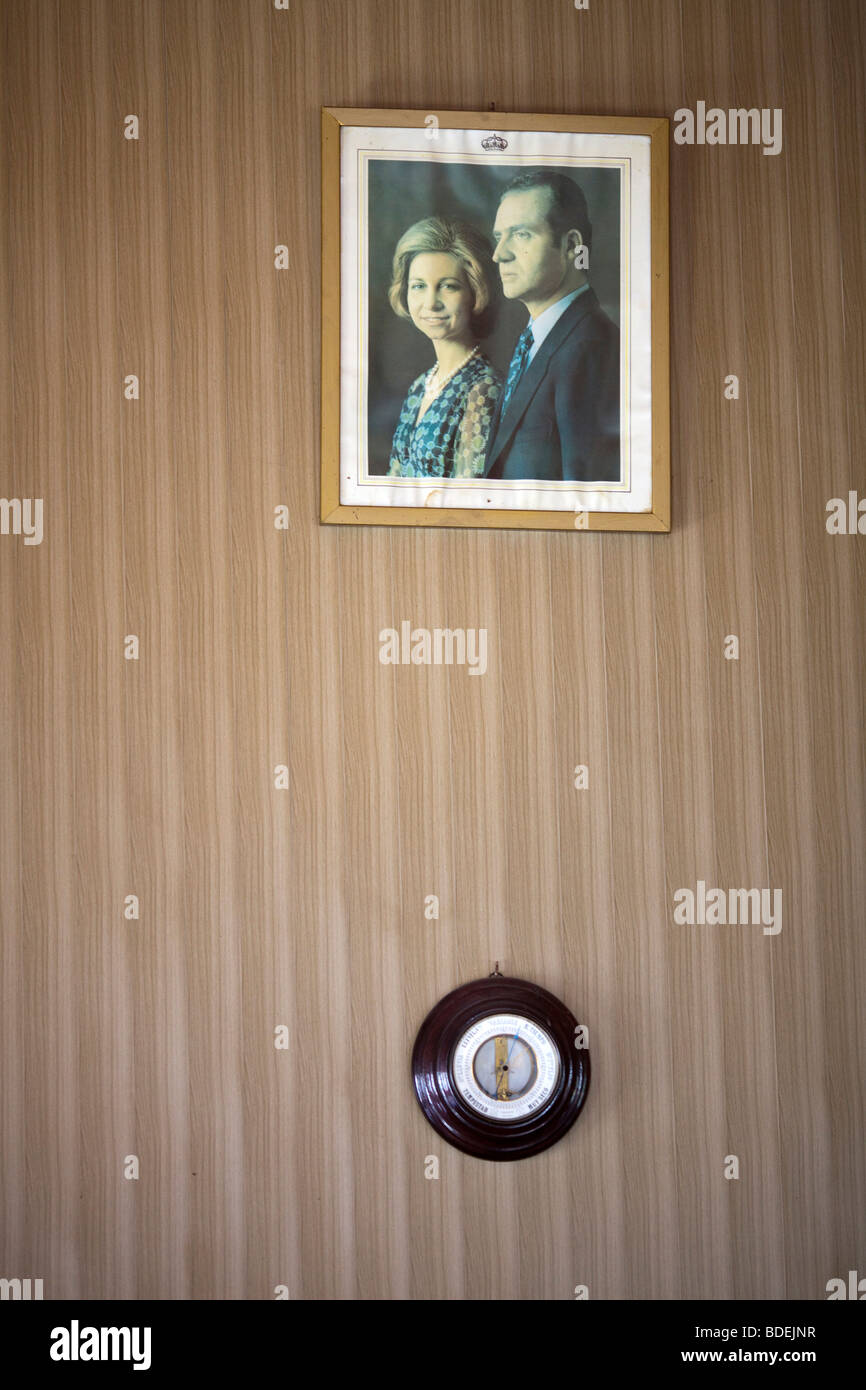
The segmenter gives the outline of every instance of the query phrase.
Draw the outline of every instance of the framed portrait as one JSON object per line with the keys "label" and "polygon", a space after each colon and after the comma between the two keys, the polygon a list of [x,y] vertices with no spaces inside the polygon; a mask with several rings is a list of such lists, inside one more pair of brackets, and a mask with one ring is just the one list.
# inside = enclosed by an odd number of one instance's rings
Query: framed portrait
{"label": "framed portrait", "polygon": [[322,521],[329,523],[649,531],[670,530],[668,119],[598,117],[322,108]]}

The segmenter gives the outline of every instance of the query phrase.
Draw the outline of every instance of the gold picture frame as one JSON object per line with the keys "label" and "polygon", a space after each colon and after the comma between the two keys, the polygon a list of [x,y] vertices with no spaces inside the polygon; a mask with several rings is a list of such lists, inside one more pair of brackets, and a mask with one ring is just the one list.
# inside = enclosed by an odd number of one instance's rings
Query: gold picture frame
{"label": "gold picture frame", "polygon": [[[389,110],[326,107],[321,112],[322,156],[321,522],[341,524],[670,532],[669,260],[669,122],[667,118],[521,114],[492,112]],[[343,176],[343,132],[354,127],[364,133],[384,128],[440,138],[443,132],[489,133],[497,150],[514,131],[518,145],[529,132],[548,140],[559,135],[649,137],[645,162],[649,184],[648,213],[641,214],[648,227],[641,245],[649,245],[641,265],[650,307],[642,303],[643,323],[649,323],[649,362],[641,366],[651,390],[641,442],[642,498],[649,501],[638,509],[616,510],[615,483],[603,508],[563,506],[563,491],[557,509],[520,507],[518,495],[514,506],[368,504],[341,496],[341,483],[350,477],[341,461],[341,441],[353,434],[343,430],[345,332],[343,294],[353,288],[358,324],[365,324],[364,263],[359,259],[359,286],[349,287],[344,269],[343,230],[362,202],[349,203]],[[647,337],[635,330],[629,366],[640,360],[636,345]],[[465,156],[443,155],[428,146],[427,159],[448,158],[465,164]],[[363,158],[386,158],[386,146],[374,140],[375,154],[365,151]],[[358,476],[365,483],[384,483],[383,474]],[[366,419],[366,398],[359,384],[355,389]],[[352,352],[354,374],[365,353]],[[597,498],[603,489],[593,482],[591,495]],[[529,155],[523,161],[539,162],[539,155]],[[586,156],[583,163],[603,162]],[[531,479],[522,490],[533,491]]]}

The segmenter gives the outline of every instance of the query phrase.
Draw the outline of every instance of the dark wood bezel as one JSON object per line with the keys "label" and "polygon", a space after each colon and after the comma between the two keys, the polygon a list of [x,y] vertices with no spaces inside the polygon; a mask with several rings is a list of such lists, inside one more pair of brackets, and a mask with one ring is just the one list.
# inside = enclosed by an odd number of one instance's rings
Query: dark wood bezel
{"label": "dark wood bezel", "polygon": [[[438,1001],[422,1024],[415,1041],[412,1058],[413,1080],[417,1099],[429,1123],[449,1143],[472,1156],[495,1161],[508,1161],[536,1155],[559,1140],[571,1128],[585,1102],[590,1080],[589,1050],[575,1048],[575,1031],[579,1025],[569,1009],[550,992],[526,980],[494,975],[462,985]],[[454,1083],[451,1064],[456,1043],[468,1027],[480,1018],[499,1012],[519,1012],[547,1030],[560,1054],[561,1070],[554,1092],[539,1111],[513,1123],[491,1120],[473,1110],[461,1097]]]}

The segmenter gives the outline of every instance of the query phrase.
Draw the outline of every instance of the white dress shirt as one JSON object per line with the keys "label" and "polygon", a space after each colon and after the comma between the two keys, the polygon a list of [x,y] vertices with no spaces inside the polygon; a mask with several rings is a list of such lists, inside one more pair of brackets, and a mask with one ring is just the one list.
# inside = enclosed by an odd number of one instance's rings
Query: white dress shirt
{"label": "white dress shirt", "polygon": [[530,364],[543,342],[567,308],[575,301],[577,297],[590,288],[587,282],[577,290],[568,294],[550,306],[535,319],[530,321],[533,338],[533,344],[527,357]]}

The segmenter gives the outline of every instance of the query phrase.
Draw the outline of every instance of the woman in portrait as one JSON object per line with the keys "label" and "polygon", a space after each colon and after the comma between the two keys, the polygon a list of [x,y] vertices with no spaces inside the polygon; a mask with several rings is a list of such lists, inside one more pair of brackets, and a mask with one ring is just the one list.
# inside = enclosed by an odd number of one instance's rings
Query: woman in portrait
{"label": "woman in portrait", "polygon": [[392,444],[388,477],[472,478],[482,475],[489,432],[503,383],[478,343],[489,332],[494,309],[495,279],[490,246],[483,234],[468,223],[431,217],[415,223],[401,236],[394,254],[390,302],[397,316],[409,319],[432,342],[436,363],[412,382],[404,402]]}

